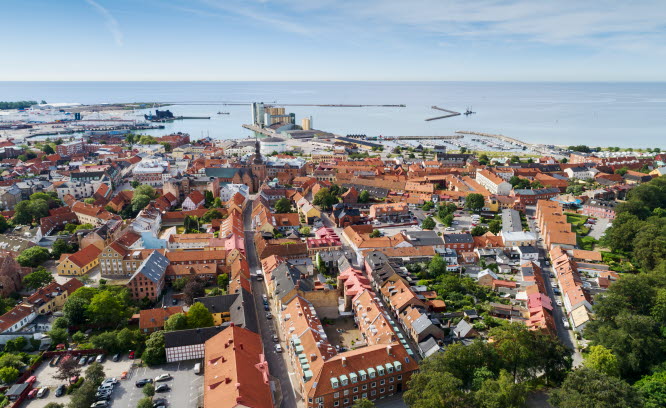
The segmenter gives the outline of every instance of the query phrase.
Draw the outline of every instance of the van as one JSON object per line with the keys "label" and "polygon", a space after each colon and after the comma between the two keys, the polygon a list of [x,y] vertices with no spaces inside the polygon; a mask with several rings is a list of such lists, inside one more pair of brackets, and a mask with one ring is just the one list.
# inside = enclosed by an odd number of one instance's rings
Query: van
{"label": "van", "polygon": [[256,277],[257,281],[263,281],[263,276],[262,271],[261,269],[257,269],[256,272]]}
{"label": "van", "polygon": [[194,367],[194,373],[198,375],[199,374],[201,373],[201,363],[196,363]]}

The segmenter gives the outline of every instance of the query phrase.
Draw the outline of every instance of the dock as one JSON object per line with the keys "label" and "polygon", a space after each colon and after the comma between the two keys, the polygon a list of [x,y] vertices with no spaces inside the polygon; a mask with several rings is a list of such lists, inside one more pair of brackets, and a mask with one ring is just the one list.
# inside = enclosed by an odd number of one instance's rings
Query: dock
{"label": "dock", "polygon": [[269,128],[265,128],[252,124],[243,124],[242,127],[251,131],[267,136],[272,137],[276,135],[275,131]]}
{"label": "dock", "polygon": [[366,140],[389,140],[387,141],[396,140],[452,140],[461,139],[465,137],[462,135],[453,135],[439,136],[435,135],[429,136],[408,136],[410,135],[402,136],[385,136],[383,135],[379,137],[367,137]]}
{"label": "dock", "polygon": [[448,118],[461,115],[461,114],[462,113],[453,111],[438,107],[433,105],[431,108],[437,110],[445,112],[447,112],[447,115],[440,116],[431,118],[425,119],[425,121],[430,121]]}

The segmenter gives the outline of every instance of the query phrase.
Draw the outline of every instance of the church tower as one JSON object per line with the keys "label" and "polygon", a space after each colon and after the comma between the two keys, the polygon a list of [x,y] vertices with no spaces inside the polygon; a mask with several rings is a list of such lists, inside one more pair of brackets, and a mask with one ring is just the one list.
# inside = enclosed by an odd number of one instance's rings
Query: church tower
{"label": "church tower", "polygon": [[266,177],[266,165],[263,161],[260,151],[260,144],[258,140],[259,139],[255,139],[255,154],[251,166],[252,175],[255,183],[254,190],[257,191],[260,185],[265,181]]}

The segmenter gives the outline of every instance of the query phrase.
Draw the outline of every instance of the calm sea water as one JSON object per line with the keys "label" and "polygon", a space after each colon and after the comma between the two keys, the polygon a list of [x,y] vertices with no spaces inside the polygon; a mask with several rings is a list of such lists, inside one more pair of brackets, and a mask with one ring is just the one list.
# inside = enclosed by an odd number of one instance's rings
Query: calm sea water
{"label": "calm sea water", "polygon": [[[104,103],[117,102],[176,102],[171,108],[176,115],[212,116],[210,120],[177,121],[155,135],[176,131],[189,132],[193,137],[240,138],[250,134],[239,126],[250,121],[250,108],[246,106],[224,106],[225,101],[240,103],[258,101],[292,104],[406,104],[404,108],[369,107],[361,108],[340,108],[301,106],[288,107],[287,111],[296,113],[298,123],[304,116],[312,116],[314,128],[342,134],[442,136],[452,134],[458,130],[502,134],[535,143],[558,144],[587,144],[593,146],[653,147],[666,148],[666,83],[490,83],[468,82],[0,82],[0,100],[46,100],[50,102]],[[431,109],[432,105],[460,112],[470,107],[477,114],[427,122],[426,118],[440,116],[442,112]],[[176,103],[193,102],[212,103],[208,105],[182,105]],[[216,115],[218,111],[230,112],[230,115]]]}

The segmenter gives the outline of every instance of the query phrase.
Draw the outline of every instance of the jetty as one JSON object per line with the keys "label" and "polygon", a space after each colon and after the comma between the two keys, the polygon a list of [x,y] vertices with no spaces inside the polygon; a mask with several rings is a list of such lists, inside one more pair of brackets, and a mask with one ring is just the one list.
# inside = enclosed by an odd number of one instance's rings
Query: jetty
{"label": "jetty", "polygon": [[366,140],[385,140],[389,141],[396,140],[452,140],[461,139],[465,137],[462,135],[457,135],[435,136],[412,136],[408,135],[404,136],[386,136],[382,135],[377,137],[367,137]]}
{"label": "jetty", "polygon": [[438,107],[439,106],[433,106],[430,108],[448,113],[446,115],[425,119],[425,121],[430,121],[448,118],[461,115],[461,114],[462,113],[453,111]]}

